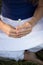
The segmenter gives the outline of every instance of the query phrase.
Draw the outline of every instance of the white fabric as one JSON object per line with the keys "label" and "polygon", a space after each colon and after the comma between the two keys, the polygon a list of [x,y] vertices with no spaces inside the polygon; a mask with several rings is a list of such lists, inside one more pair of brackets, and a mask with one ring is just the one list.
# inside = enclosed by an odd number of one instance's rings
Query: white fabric
{"label": "white fabric", "polygon": [[17,61],[19,60],[23,60],[24,58],[24,51],[0,51],[0,57],[9,58],[9,59],[13,59]]}
{"label": "white fabric", "polygon": [[[43,43],[43,17],[33,29],[31,33],[21,38],[11,38],[4,34],[5,33],[0,33],[0,42],[1,42],[0,46],[0,50],[7,51],[18,51],[32,48],[38,46]],[[17,26],[22,24],[28,20],[25,21],[25,20],[20,21],[22,22],[14,21],[13,21],[9,19],[3,17],[2,19],[4,22],[13,26]],[[32,18],[28,19],[29,20]]]}
{"label": "white fabric", "polygon": [[[29,49],[30,51],[35,52],[41,49],[42,47],[43,49],[43,17],[33,29],[31,33],[21,38],[11,38],[4,34],[4,33],[0,31],[0,56],[9,58],[17,60],[19,59],[23,59],[24,57],[24,51],[21,50],[24,50]],[[3,22],[4,22],[11,25],[15,27],[22,24],[27,21],[30,20],[32,20],[30,19],[32,18],[23,20],[20,22],[13,20],[11,20],[7,18],[2,17]],[[31,50],[31,48],[32,48],[32,49]]]}

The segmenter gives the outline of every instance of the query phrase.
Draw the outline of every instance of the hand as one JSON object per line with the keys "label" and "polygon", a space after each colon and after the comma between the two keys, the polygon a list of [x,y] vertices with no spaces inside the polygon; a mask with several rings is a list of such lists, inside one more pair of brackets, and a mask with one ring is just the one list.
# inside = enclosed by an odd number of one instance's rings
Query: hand
{"label": "hand", "polygon": [[0,24],[0,26],[1,30],[9,36],[11,37],[18,38],[17,33],[17,32],[16,28],[12,27],[12,26],[5,23],[1,21]]}
{"label": "hand", "polygon": [[19,38],[24,36],[28,34],[32,31],[32,25],[28,22],[26,22],[20,26],[16,27],[17,33]]}

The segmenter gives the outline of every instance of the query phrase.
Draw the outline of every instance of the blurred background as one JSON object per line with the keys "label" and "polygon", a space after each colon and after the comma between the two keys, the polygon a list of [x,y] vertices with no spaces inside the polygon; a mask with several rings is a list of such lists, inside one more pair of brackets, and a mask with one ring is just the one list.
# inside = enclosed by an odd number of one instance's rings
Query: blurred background
{"label": "blurred background", "polygon": [[0,13],[1,11],[1,7],[2,3],[1,0],[0,1]]}

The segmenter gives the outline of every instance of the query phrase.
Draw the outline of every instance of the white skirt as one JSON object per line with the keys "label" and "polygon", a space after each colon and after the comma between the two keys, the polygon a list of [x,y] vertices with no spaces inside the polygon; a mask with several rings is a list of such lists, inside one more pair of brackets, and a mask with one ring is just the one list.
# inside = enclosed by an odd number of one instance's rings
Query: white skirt
{"label": "white skirt", "polygon": [[[33,29],[31,33],[21,38],[11,38],[9,37],[1,31],[0,32],[0,43],[1,41],[0,46],[0,56],[9,58],[13,59],[11,58],[18,60],[19,59],[23,59],[24,57],[24,50],[28,49],[32,52],[38,51],[39,50],[43,48],[43,18],[42,18]],[[11,25],[15,27],[22,24],[27,21],[31,20],[32,18],[27,19],[23,20],[20,21],[22,22],[13,20],[3,17],[0,18],[4,21],[2,22],[4,22]],[[31,50],[31,48],[32,48],[32,49]]]}

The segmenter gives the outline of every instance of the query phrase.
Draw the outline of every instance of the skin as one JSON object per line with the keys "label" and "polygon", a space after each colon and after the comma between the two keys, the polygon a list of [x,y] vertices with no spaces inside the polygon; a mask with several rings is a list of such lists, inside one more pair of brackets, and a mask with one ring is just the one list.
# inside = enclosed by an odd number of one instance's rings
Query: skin
{"label": "skin", "polygon": [[11,37],[16,38],[20,38],[28,34],[32,31],[32,28],[37,24],[35,23],[39,23],[38,22],[43,16],[43,0],[39,0],[39,3],[37,8],[31,20],[26,22],[27,23],[22,24],[22,25],[15,28],[7,24],[0,20],[0,30],[1,30],[6,34]]}

